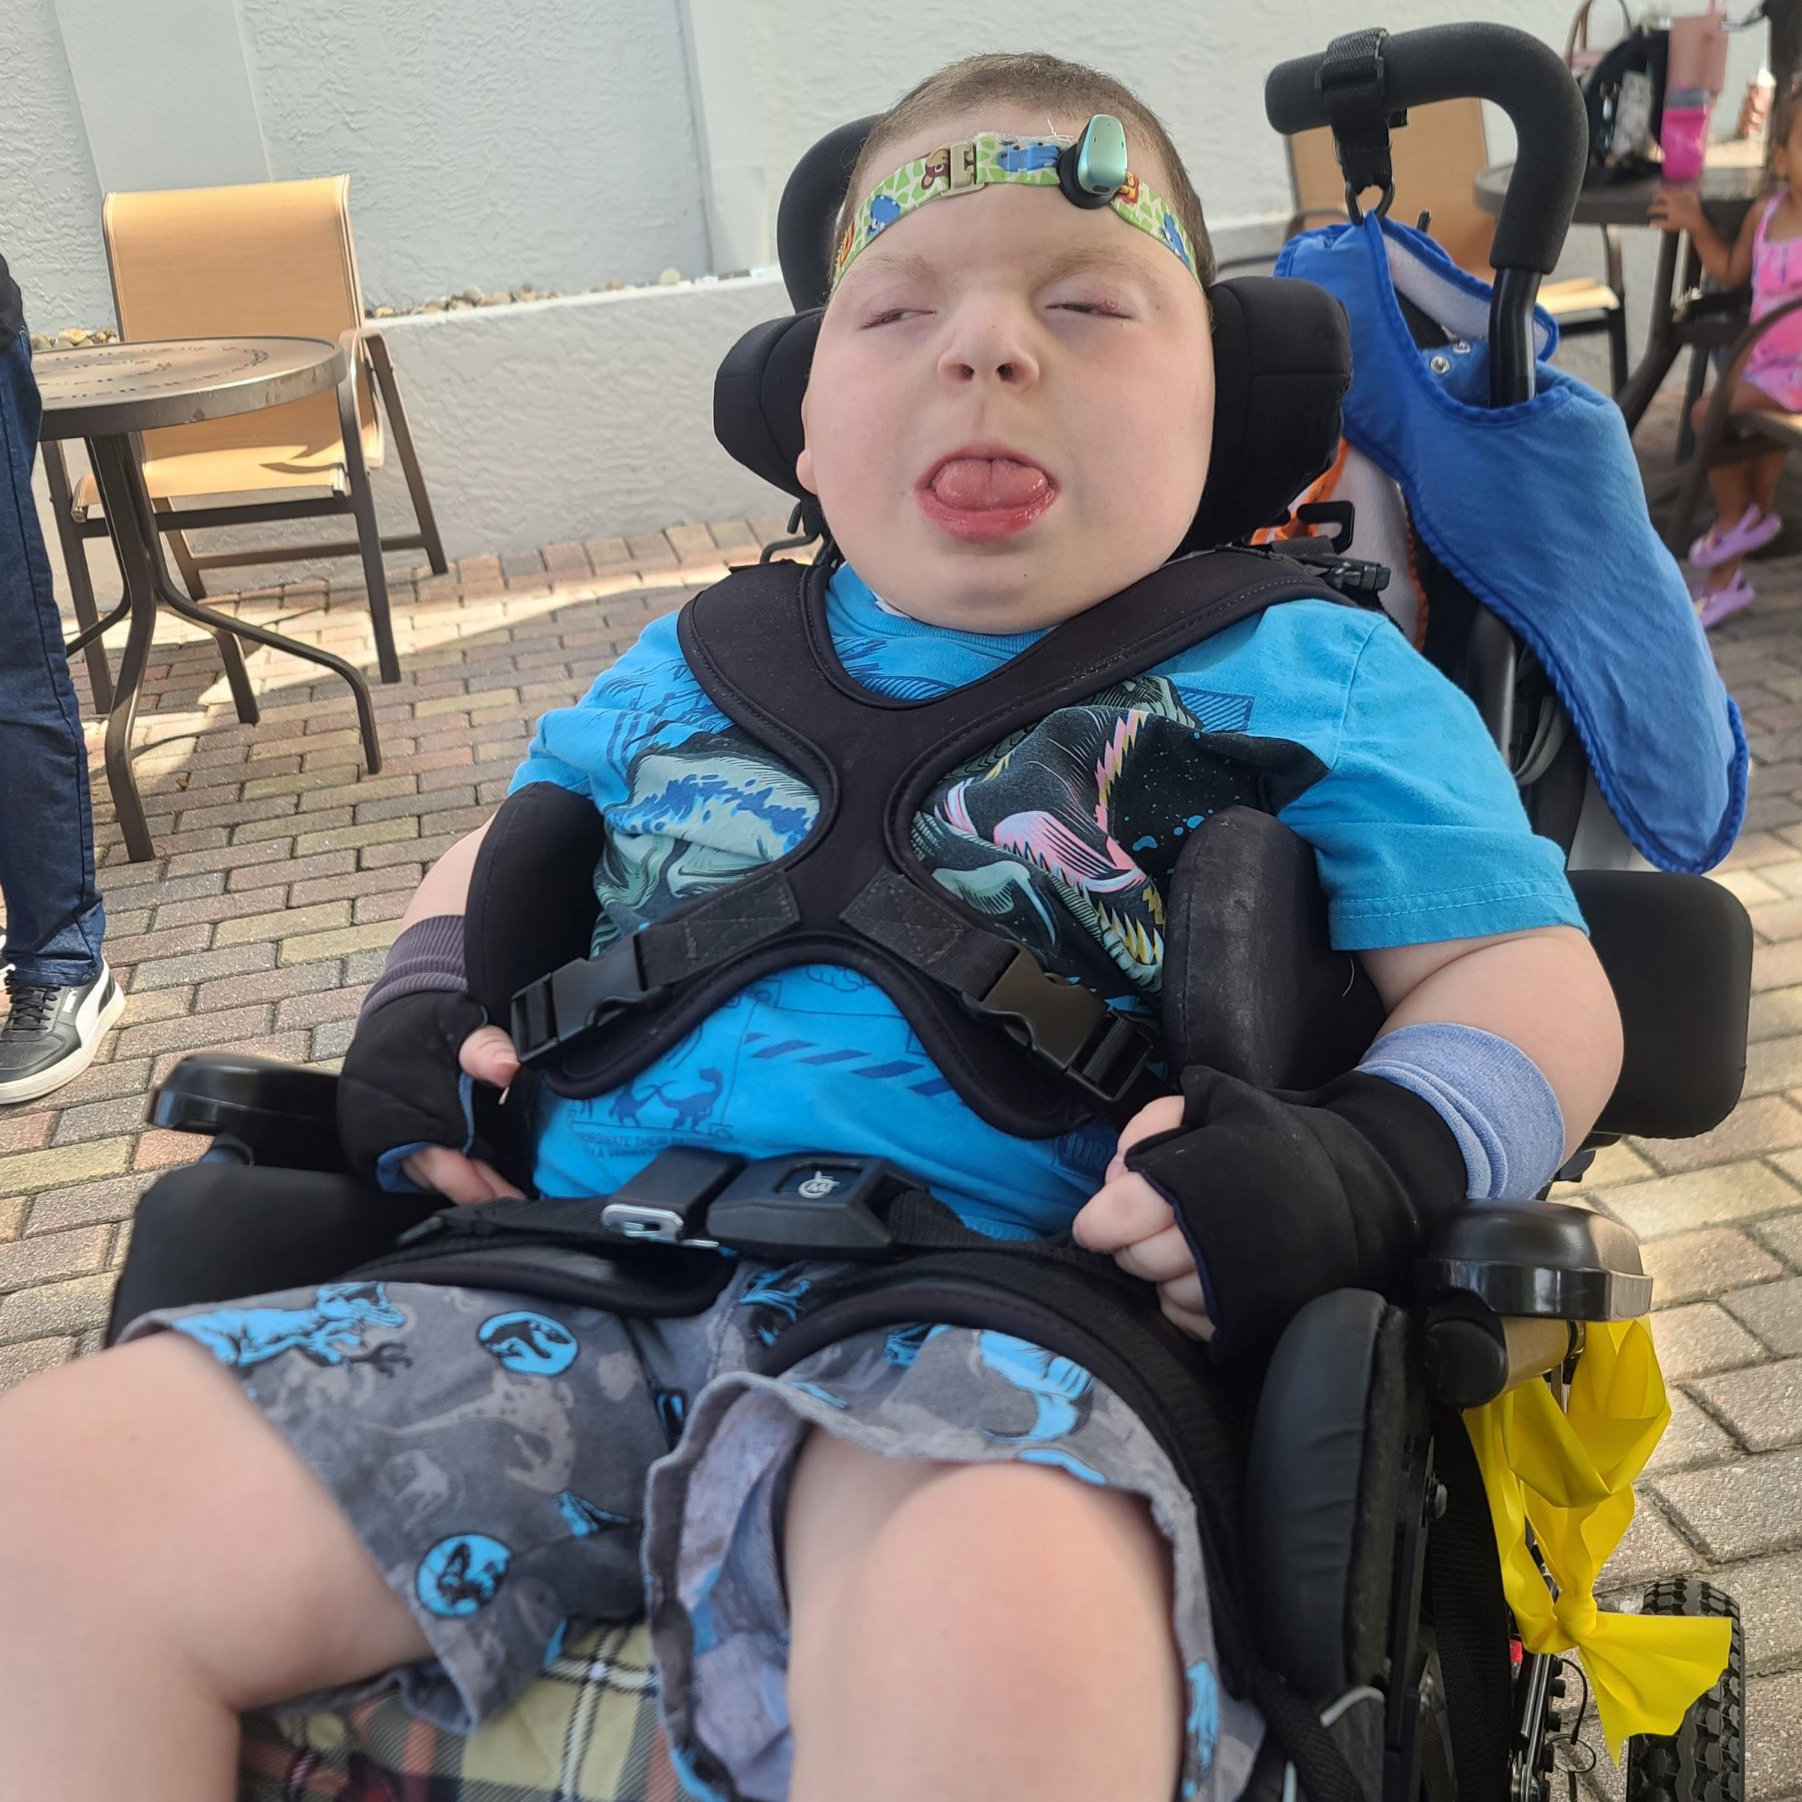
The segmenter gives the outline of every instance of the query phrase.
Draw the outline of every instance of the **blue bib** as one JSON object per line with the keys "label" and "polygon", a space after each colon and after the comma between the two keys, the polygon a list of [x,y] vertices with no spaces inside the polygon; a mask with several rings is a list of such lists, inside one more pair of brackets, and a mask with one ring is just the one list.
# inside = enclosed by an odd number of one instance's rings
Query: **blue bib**
{"label": "blue bib", "polygon": [[[1275,273],[1312,280],[1339,298],[1351,320],[1354,379],[1344,407],[1344,437],[1400,485],[1420,539],[1466,588],[1501,618],[1538,655],[1584,744],[1603,797],[1638,851],[1664,869],[1701,873],[1722,860],[1738,835],[1745,808],[1748,752],[1737,708],[1721,682],[1677,565],[1652,528],[1625,422],[1612,400],[1541,361],[1534,399],[1501,409],[1489,408],[1488,286],[1463,271],[1425,234],[1370,214],[1359,225],[1341,224],[1301,234],[1284,246]],[[1456,345],[1425,351],[1412,343],[1396,288],[1459,337]],[[1543,312],[1536,317],[1538,350],[1549,352],[1556,332]]]}

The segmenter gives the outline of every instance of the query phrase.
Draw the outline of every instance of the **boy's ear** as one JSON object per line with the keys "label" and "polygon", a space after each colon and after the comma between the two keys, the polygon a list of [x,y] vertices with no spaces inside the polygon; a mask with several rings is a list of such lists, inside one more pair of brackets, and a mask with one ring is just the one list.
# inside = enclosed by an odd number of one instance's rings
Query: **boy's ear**
{"label": "boy's ear", "polygon": [[808,493],[817,496],[818,490],[814,475],[812,450],[807,443],[807,426],[808,396],[803,393],[800,411],[803,439],[803,446],[797,456],[795,468],[797,481]]}

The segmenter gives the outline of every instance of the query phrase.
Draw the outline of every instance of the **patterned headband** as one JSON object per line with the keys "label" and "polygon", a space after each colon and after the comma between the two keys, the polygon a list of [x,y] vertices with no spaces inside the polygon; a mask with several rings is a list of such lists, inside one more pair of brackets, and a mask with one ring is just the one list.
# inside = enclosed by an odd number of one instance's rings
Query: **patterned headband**
{"label": "patterned headband", "polygon": [[1098,113],[1072,145],[1053,139],[983,133],[935,150],[891,173],[860,203],[839,240],[833,276],[834,288],[856,256],[897,220],[930,201],[975,192],[990,184],[1012,183],[1061,188],[1067,198],[1084,209],[1109,205],[1118,216],[1171,249],[1193,276],[1197,269],[1192,239],[1162,197],[1128,169],[1125,132],[1118,118]]}

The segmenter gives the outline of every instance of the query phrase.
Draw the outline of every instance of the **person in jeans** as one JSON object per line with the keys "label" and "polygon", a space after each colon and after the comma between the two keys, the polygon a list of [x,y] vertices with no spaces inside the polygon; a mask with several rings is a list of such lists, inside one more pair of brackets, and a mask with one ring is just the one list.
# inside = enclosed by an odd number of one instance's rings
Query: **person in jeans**
{"label": "person in jeans", "polygon": [[0,898],[6,906],[5,941],[0,953],[11,1008],[0,1019],[0,1106],[35,1100],[73,1079],[92,1061],[103,1033],[119,1019],[125,1001],[102,956],[105,912],[96,885],[90,795],[81,720],[62,642],[62,628],[30,485],[41,411],[18,290],[0,258],[0,772]]}

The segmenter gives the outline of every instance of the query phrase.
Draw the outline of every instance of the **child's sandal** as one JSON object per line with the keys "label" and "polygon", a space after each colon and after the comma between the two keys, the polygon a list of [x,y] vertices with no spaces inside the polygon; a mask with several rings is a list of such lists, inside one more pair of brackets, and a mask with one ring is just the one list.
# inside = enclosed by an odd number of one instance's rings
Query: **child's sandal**
{"label": "child's sandal", "polygon": [[1732,578],[1718,589],[1700,589],[1693,591],[1698,617],[1705,631],[1748,606],[1755,598],[1755,591],[1743,571],[1736,571]]}
{"label": "child's sandal", "polygon": [[1697,569],[1711,569],[1737,556],[1746,555],[1772,541],[1782,530],[1782,520],[1774,511],[1764,512],[1754,505],[1748,507],[1736,524],[1724,531],[1719,521],[1690,545],[1689,562]]}

